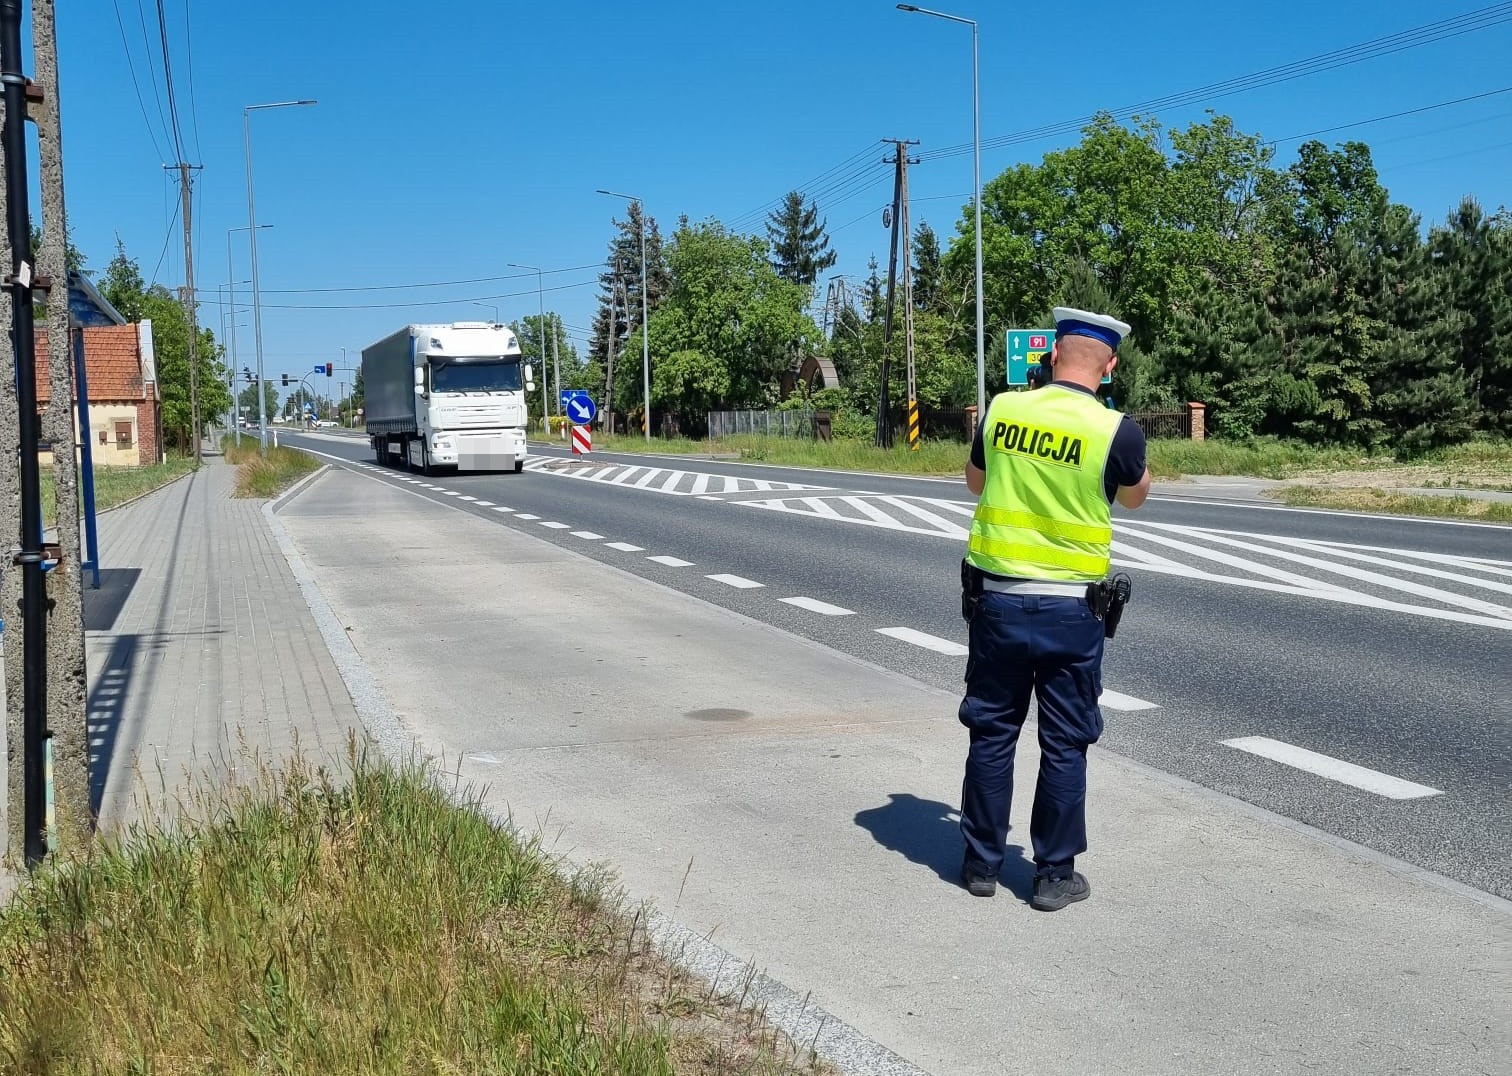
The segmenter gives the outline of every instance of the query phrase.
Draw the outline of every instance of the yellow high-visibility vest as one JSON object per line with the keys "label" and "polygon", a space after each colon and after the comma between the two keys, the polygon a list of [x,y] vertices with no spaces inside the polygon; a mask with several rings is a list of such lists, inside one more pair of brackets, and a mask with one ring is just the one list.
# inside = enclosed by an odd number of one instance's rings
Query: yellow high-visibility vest
{"label": "yellow high-visibility vest", "polygon": [[1032,392],[999,394],[989,405],[983,435],[987,478],[974,515],[969,540],[968,560],[983,571],[1005,576],[1071,582],[1103,580],[1109,572],[1111,552],[1111,513],[1104,486],[1104,468],[1123,414],[1076,390],[1052,385]]}

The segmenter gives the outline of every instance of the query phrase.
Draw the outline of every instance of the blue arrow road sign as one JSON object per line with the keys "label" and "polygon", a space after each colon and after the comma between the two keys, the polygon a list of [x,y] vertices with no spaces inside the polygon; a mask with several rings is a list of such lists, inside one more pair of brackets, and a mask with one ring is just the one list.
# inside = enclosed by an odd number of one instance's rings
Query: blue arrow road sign
{"label": "blue arrow road sign", "polygon": [[313,372],[316,374],[325,374],[326,370],[326,366],[323,364],[314,366]]}
{"label": "blue arrow road sign", "polygon": [[576,424],[584,425],[592,423],[596,416],[596,406],[587,390],[563,389],[560,394],[562,405],[568,419]]}

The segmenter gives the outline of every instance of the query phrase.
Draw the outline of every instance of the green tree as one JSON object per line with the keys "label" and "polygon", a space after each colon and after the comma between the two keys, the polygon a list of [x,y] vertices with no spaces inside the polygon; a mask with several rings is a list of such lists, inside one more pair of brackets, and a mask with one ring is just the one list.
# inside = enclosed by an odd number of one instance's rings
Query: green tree
{"label": "green tree", "polygon": [[107,266],[97,285],[97,290],[127,321],[134,322],[142,319],[147,287],[138,263],[127,255],[123,242],[118,237],[115,255]]}
{"label": "green tree", "polygon": [[788,281],[806,287],[812,287],[820,274],[833,266],[838,258],[837,252],[830,250],[825,221],[819,219],[817,207],[811,202],[806,202],[803,192],[795,190],[786,195],[781,206],[770,214],[766,227],[772,253],[772,264],[779,276]]}
{"label": "green tree", "polygon": [[[804,310],[810,289],[781,278],[767,261],[765,245],[760,239],[732,234],[713,220],[694,225],[683,222],[667,250],[672,287],[652,320],[650,336],[653,370],[663,358],[683,351],[698,356],[679,359],[679,369],[696,369],[699,375],[687,382],[708,388],[725,386],[719,402],[732,407],[760,406],[775,401],[780,376],[795,367],[799,358],[820,348],[823,339],[819,329]],[[627,384],[616,384],[616,397],[630,400],[640,395]],[[626,381],[638,381],[639,368],[630,368]],[[661,402],[675,410],[681,405],[670,397]],[[696,412],[703,397],[687,406]],[[631,351],[637,350],[638,339],[632,336]]]}
{"label": "green tree", "polygon": [[[237,394],[238,417],[246,419],[251,426],[255,427],[258,422],[258,400],[256,383],[243,383]],[[267,415],[270,421],[278,412],[278,387],[276,383],[266,379],[263,383],[263,392]]]}
{"label": "green tree", "polygon": [[1505,210],[1489,217],[1473,198],[1465,198],[1443,225],[1431,231],[1428,242],[1434,272],[1443,282],[1445,302],[1461,316],[1461,328],[1453,349],[1467,378],[1467,389],[1486,429],[1512,436],[1512,218]]}
{"label": "green tree", "polygon": [[936,234],[927,222],[921,222],[915,231],[912,243],[913,267],[913,294],[916,307],[924,311],[940,311],[943,295],[941,250]]}

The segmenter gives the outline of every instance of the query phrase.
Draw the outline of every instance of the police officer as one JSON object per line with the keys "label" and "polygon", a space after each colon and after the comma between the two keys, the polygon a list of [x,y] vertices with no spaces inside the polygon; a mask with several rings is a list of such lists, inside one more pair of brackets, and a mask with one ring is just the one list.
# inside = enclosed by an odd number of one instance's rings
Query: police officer
{"label": "police officer", "polygon": [[1030,824],[1036,874],[1032,906],[1050,912],[1087,898],[1091,886],[1073,867],[1076,856],[1087,849],[1085,822],[1086,752],[1104,726],[1098,706],[1105,628],[1089,585],[1103,582],[1110,571],[1112,501],[1132,510],[1144,504],[1150,483],[1143,432],[1130,418],[1104,405],[1096,394],[1102,378],[1117,366],[1116,349],[1131,326],[1106,315],[1056,307],[1057,339],[1051,354],[1053,382],[1037,391],[996,395],[977,429],[966,474],[967,485],[978,497],[963,573],[980,593],[971,608],[965,694],[958,717],[971,733],[960,814],[966,849],[961,881],[974,896],[993,896],[1005,851],[1016,744],[1033,692],[1037,699],[1041,760]]}

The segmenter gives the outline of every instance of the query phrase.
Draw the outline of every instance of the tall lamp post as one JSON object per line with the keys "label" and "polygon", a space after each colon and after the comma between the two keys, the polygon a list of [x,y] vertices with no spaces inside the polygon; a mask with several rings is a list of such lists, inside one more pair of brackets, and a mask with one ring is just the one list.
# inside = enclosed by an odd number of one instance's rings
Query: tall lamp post
{"label": "tall lamp post", "polygon": [[651,411],[649,369],[649,346],[646,235],[646,227],[643,201],[639,198],[602,189],[597,189],[596,193],[623,199],[640,206],[641,288],[643,315],[641,324],[643,343],[643,427],[645,440],[649,443],[651,435]]}
{"label": "tall lamp post", "polygon": [[[540,349],[541,380],[543,419],[543,433],[550,435],[549,423],[547,417],[549,413],[547,391],[547,380],[545,366],[545,332],[542,270],[537,267],[516,263],[506,263],[507,267],[519,268],[534,271],[538,278],[538,342]],[[558,369],[557,382],[558,392],[560,396],[559,373]],[[557,404],[560,408],[560,399]]]}
{"label": "tall lamp post", "polygon": [[979,96],[979,72],[978,23],[974,20],[909,4],[898,3],[897,8],[902,11],[927,15],[970,26],[972,31],[973,53],[973,102],[975,274],[977,390],[977,422],[984,421],[986,410],[984,324],[982,222],[981,155]]}
{"label": "tall lamp post", "polygon": [[[234,232],[261,230],[273,228],[273,223],[258,225],[255,230],[250,226],[227,228],[228,282],[228,303],[232,312],[230,327],[230,353],[233,385],[237,361],[237,353],[234,287],[236,283],[235,278],[231,236]],[[240,446],[240,424],[236,421],[239,414],[233,389],[232,412],[233,424],[237,432],[237,442]]]}
{"label": "tall lamp post", "polygon": [[246,170],[249,222],[248,228],[251,245],[254,327],[257,369],[257,389],[261,448],[266,451],[268,439],[263,367],[263,356],[260,313],[260,289],[256,235],[258,230],[255,218],[255,206],[250,131],[250,116],[253,111],[287,107],[311,106],[317,103],[312,99],[244,105],[244,146]]}

